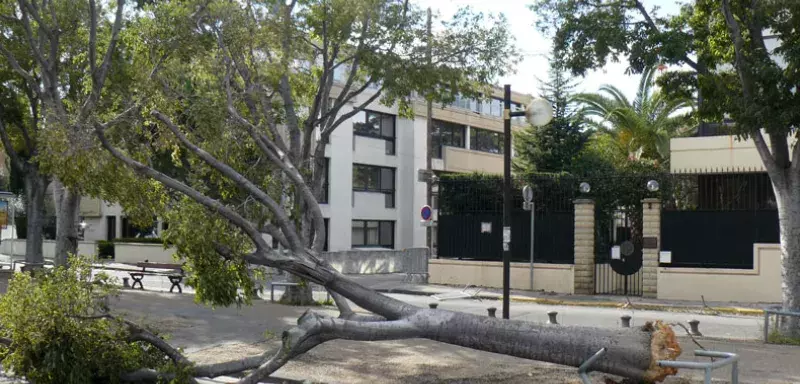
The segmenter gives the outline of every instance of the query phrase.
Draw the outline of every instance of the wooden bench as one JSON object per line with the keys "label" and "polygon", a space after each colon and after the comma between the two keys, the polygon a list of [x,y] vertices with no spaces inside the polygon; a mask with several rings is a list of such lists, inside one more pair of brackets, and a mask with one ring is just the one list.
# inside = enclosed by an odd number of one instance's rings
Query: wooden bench
{"label": "wooden bench", "polygon": [[[144,290],[142,280],[145,275],[156,276],[167,276],[171,283],[170,292],[172,293],[175,288],[177,288],[179,293],[182,293],[182,289],[180,285],[185,275],[182,264],[153,263],[146,261],[137,263],[137,267],[143,268],[140,272],[129,272],[130,275],[133,281],[130,288],[135,289],[138,283],[140,290]],[[165,269],[171,271],[165,272],[154,272],[152,269]],[[147,268],[151,269],[148,273]]]}

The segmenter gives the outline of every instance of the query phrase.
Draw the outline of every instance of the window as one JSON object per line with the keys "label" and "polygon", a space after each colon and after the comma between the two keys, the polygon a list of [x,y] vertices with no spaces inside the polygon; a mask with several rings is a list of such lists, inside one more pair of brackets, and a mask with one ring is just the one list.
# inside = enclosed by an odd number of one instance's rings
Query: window
{"label": "window", "polygon": [[380,221],[352,220],[352,248],[369,247],[394,248],[394,225],[396,224],[392,221]]}
{"label": "window", "polygon": [[385,208],[395,208],[394,198],[395,190],[395,169],[391,168],[357,164],[353,164],[353,191],[384,193],[386,197],[385,204]]}
{"label": "window", "polygon": [[324,229],[326,236],[324,245],[323,250],[325,252],[329,251],[329,242],[330,236],[329,227],[329,218],[324,218]]}
{"label": "window", "polygon": [[447,146],[463,148],[465,147],[465,133],[466,127],[462,125],[438,120],[433,120],[432,144],[434,151],[433,157],[438,158],[442,158],[442,147]]}
{"label": "window", "polygon": [[324,167],[322,171],[324,174],[324,178],[322,186],[322,194],[321,199],[319,203],[325,204],[329,203],[329,190],[330,168],[330,159],[325,157]]}
{"label": "window", "polygon": [[491,153],[501,154],[503,153],[504,137],[503,133],[486,130],[485,129],[471,128],[470,137],[470,149],[480,151]]}
{"label": "window", "polygon": [[142,228],[134,225],[131,222],[128,217],[122,217],[122,238],[158,238],[157,229],[157,219],[153,217],[153,224],[149,227]]}
{"label": "window", "polygon": [[365,111],[365,118],[364,122],[357,122],[353,124],[354,134],[362,136],[372,137],[382,139],[386,141],[386,154],[391,155],[395,155],[395,116],[371,111]]}

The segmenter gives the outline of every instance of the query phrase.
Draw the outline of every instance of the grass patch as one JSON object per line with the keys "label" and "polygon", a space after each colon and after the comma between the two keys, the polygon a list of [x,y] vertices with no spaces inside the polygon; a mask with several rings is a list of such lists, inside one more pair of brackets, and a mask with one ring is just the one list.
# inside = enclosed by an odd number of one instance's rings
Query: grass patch
{"label": "grass patch", "polygon": [[768,340],[770,343],[777,344],[800,346],[800,337],[796,337],[786,336],[780,333],[778,329],[773,329],[768,336]]}

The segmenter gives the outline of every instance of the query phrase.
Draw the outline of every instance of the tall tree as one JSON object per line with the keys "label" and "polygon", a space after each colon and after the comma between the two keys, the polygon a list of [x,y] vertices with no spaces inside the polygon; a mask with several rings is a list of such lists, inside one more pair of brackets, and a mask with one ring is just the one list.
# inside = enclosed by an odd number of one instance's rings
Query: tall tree
{"label": "tall tree", "polygon": [[[81,192],[76,185],[65,185],[62,170],[75,165],[68,162],[83,153],[87,143],[92,141],[91,130],[87,130],[99,109],[106,107],[101,99],[122,26],[124,0],[117,1],[116,7],[95,4],[94,0],[75,2],[20,0],[0,2],[0,18],[5,28],[0,41],[0,73],[4,74],[6,89],[10,91],[0,107],[0,137],[14,167],[23,174],[25,182],[27,222],[26,261],[36,264],[43,263],[42,244],[42,229],[44,217],[45,193],[49,183],[53,180],[57,222],[56,245],[56,264],[66,264],[68,254],[77,252],[78,228],[78,216]],[[54,152],[51,139],[64,137],[67,143]]]}
{"label": "tall tree", "polygon": [[669,148],[670,138],[691,135],[696,129],[691,113],[694,108],[695,102],[692,98],[679,95],[671,95],[654,88],[657,67],[648,67],[642,75],[635,99],[630,102],[618,87],[611,85],[603,85],[597,93],[585,93],[577,95],[575,99],[582,104],[582,110],[587,117],[594,117],[599,120],[589,120],[600,134],[609,135],[621,154],[631,160],[649,159],[664,164],[669,161],[670,152]]}
{"label": "tall tree", "polygon": [[[608,330],[574,327],[548,327],[528,322],[491,319],[482,316],[413,307],[362,286],[338,272],[317,255],[326,240],[319,202],[324,181],[324,156],[331,134],[351,117],[375,103],[398,104],[403,114],[411,114],[413,93],[441,102],[453,101],[455,94],[477,95],[497,76],[506,72],[514,54],[504,20],[490,20],[463,9],[425,44],[425,13],[405,0],[319,0],[250,2],[164,1],[148,6],[131,25],[136,37],[121,49],[129,67],[138,70],[128,88],[133,98],[120,107],[144,111],[138,119],[94,120],[97,139],[121,163],[167,189],[159,191],[170,226],[167,236],[186,260],[199,299],[220,304],[248,301],[253,293],[252,265],[277,268],[329,289],[341,313],[338,319],[309,312],[299,319],[297,327],[285,332],[279,353],[207,366],[190,366],[185,372],[201,378],[252,369],[241,383],[255,383],[314,346],[333,339],[382,340],[420,337],[482,350],[576,366],[604,346],[608,354],[592,368],[636,379],[657,380],[676,372],[656,365],[658,359],[674,359],[680,352],[671,329],[662,323],[633,330]],[[153,161],[153,154],[171,151],[173,164],[182,171],[169,173]],[[141,370],[126,378],[156,380],[159,373]],[[187,361],[180,353],[160,342],[156,345],[179,362]],[[262,235],[268,234],[285,246],[286,253],[272,249]],[[286,194],[291,197],[289,210],[277,202]],[[373,314],[354,314],[350,302]]]}
{"label": "tall tree", "polygon": [[517,155],[514,161],[514,168],[516,173],[545,172],[571,172],[575,170],[576,161],[580,158],[580,154],[592,133],[585,129],[583,116],[575,110],[576,105],[572,99],[575,93],[576,81],[570,77],[563,65],[562,59],[555,51],[550,60],[549,79],[543,82],[540,96],[549,101],[553,108],[553,119],[549,124],[539,127],[531,125],[524,130],[515,133],[514,145]]}
{"label": "tall tree", "polygon": [[[640,0],[612,2],[601,5],[592,0],[538,0],[532,8],[545,18],[556,21],[556,29],[544,24],[540,26],[553,33],[556,46],[565,52],[569,68],[577,74],[602,67],[610,60],[627,54],[631,72],[639,72],[659,62],[687,67],[691,70],[670,72],[662,79],[668,90],[677,90],[683,93],[697,92],[701,116],[710,121],[721,121],[726,116],[736,121],[732,132],[739,137],[752,139],[773,185],[778,205],[782,259],[782,277],[783,309],[800,311],[800,187],[800,147],[789,148],[789,138],[797,137],[800,118],[796,88],[800,74],[795,70],[800,62],[797,44],[800,39],[800,3],[793,0],[754,1],[750,0],[694,0],[683,6],[680,15],[659,17],[654,10],[648,10]],[[798,332],[798,319],[785,322],[785,331]]]}

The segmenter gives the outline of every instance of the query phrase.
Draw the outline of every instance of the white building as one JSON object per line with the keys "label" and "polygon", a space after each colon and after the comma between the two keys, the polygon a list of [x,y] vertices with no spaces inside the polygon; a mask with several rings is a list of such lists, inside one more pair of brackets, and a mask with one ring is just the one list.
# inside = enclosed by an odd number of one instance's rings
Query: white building
{"label": "white building", "polygon": [[[397,106],[387,107],[375,102],[365,111],[358,113],[335,130],[326,149],[329,174],[326,185],[327,198],[320,203],[328,230],[326,249],[332,251],[366,247],[397,249],[426,246],[426,228],[420,224],[420,208],[427,203],[426,184],[418,179],[418,171],[426,169],[427,143],[426,105],[421,101],[414,105],[416,119],[399,117]],[[434,172],[474,172],[502,173],[503,159],[502,153],[503,135],[501,90],[497,89],[490,102],[459,98],[451,107],[434,107],[434,141],[436,157],[431,161]],[[138,231],[129,224],[121,208],[115,204],[107,204],[95,199],[84,199],[81,206],[81,215],[87,226],[85,233],[85,240],[109,240],[136,236]],[[349,112],[354,105],[359,105],[371,95],[369,90],[356,97],[350,104],[342,108],[341,114]],[[512,98],[517,109],[530,101],[530,96],[513,93]],[[152,232],[157,236],[163,229],[163,223],[158,222]],[[517,119],[514,124],[516,130],[522,127]]]}

